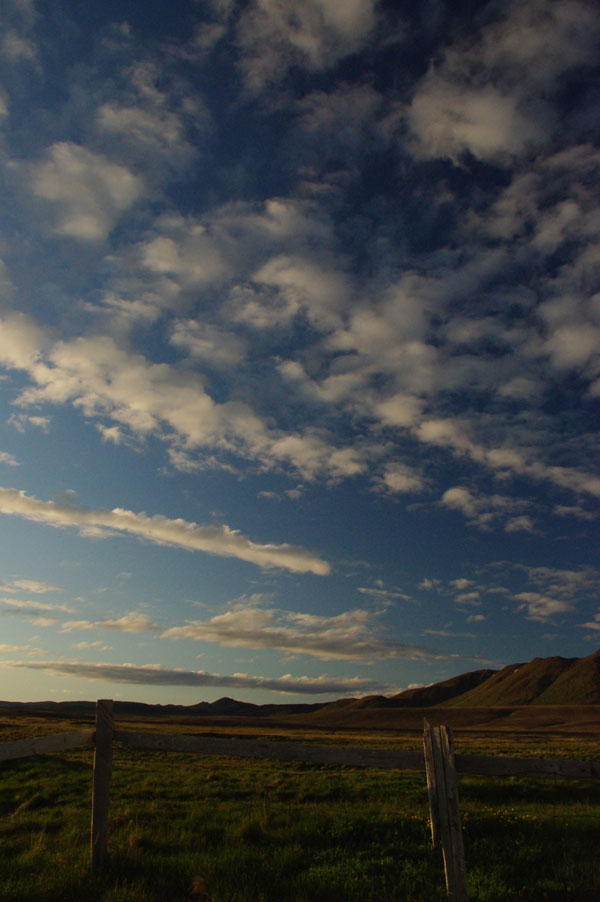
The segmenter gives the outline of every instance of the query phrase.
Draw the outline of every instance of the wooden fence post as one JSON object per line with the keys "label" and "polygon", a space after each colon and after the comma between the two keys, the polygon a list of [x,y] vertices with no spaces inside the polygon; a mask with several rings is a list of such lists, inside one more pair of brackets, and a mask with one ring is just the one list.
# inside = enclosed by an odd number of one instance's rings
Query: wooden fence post
{"label": "wooden fence post", "polygon": [[425,720],[424,731],[424,753],[428,787],[432,841],[435,846],[441,840],[444,860],[447,894],[451,902],[467,902],[466,873],[453,742],[451,730],[445,726],[432,726]]}
{"label": "wooden fence post", "polygon": [[112,771],[112,748],[114,728],[113,709],[113,700],[102,699],[97,701],[96,712],[96,744],[94,762],[91,824],[91,863],[92,871],[99,872],[102,868],[106,859],[108,831],[108,819],[110,786]]}

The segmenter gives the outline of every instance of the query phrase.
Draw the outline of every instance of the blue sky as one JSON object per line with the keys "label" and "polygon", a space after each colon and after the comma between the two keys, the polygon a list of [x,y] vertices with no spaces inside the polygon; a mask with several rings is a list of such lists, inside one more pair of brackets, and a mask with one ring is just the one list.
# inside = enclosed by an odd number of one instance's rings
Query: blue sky
{"label": "blue sky", "polygon": [[593,3],[577,0],[461,3],[312,0],[88,3],[5,0],[0,37],[0,699],[109,697],[187,703],[229,695],[253,701],[314,701],[368,693],[389,693],[473,669],[555,654],[583,657],[600,645],[598,545],[600,348],[599,20]]}

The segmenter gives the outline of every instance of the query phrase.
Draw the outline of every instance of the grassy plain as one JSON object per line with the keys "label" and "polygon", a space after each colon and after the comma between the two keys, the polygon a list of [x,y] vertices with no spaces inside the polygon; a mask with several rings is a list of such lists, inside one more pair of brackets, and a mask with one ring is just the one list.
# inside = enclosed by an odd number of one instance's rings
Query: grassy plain
{"label": "grassy plain", "polygon": [[[200,902],[403,902],[446,899],[441,853],[431,848],[424,774],[136,751],[115,745],[110,827],[110,865],[101,879],[89,874],[89,833],[92,751],[85,750],[8,762],[0,765],[0,899],[4,902],[141,902],[196,899]],[[600,899],[600,784],[511,778],[461,777],[460,790],[470,899],[488,902],[519,899],[590,902]],[[422,735],[416,731],[295,728],[263,722],[147,722],[119,720],[119,728],[158,730],[396,748],[420,748]],[[598,732],[464,730],[455,731],[457,752],[581,758],[599,758]],[[89,722],[0,713],[0,741],[89,727]]]}

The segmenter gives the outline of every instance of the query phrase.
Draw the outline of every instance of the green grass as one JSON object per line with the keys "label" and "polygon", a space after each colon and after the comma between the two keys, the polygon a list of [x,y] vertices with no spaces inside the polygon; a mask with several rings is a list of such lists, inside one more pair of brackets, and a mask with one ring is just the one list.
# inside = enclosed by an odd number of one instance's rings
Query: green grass
{"label": "green grass", "polygon": [[[445,900],[441,851],[431,848],[424,774],[142,752],[116,746],[110,813],[109,866],[100,879],[89,874],[89,834],[92,751],[85,750],[0,764],[0,899],[4,902],[144,902],[196,899],[205,902],[357,902]],[[470,899],[488,902],[517,899],[585,902],[600,899],[600,784],[508,778],[462,777],[460,787]],[[457,742],[462,751],[491,751],[495,738],[472,735]],[[561,752],[578,758],[580,745],[565,738]],[[502,754],[515,754],[515,736],[501,741]],[[389,744],[418,744],[418,737],[388,737]],[[380,736],[362,736],[364,744],[387,744]],[[536,755],[537,740],[534,736],[523,753]]]}

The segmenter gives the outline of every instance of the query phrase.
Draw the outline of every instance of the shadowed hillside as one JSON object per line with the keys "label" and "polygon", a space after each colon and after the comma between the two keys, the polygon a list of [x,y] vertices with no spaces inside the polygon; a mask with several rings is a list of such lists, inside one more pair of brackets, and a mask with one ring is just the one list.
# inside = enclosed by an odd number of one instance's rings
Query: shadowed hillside
{"label": "shadowed hillside", "polygon": [[581,659],[574,659],[573,664],[560,675],[542,694],[537,700],[537,704],[551,705],[562,704],[600,704],[600,649],[589,656]]}
{"label": "shadowed hillside", "polygon": [[566,705],[600,704],[600,650],[591,655],[582,659],[561,657],[537,658],[527,663],[509,665],[468,691],[444,702],[447,706],[476,707],[483,706]]}
{"label": "shadowed hillside", "polygon": [[439,705],[464,693],[475,688],[485,681],[489,680],[497,672],[490,669],[484,669],[466,673],[429,686],[410,689],[406,690],[391,697],[395,704],[402,707],[426,707]]}

